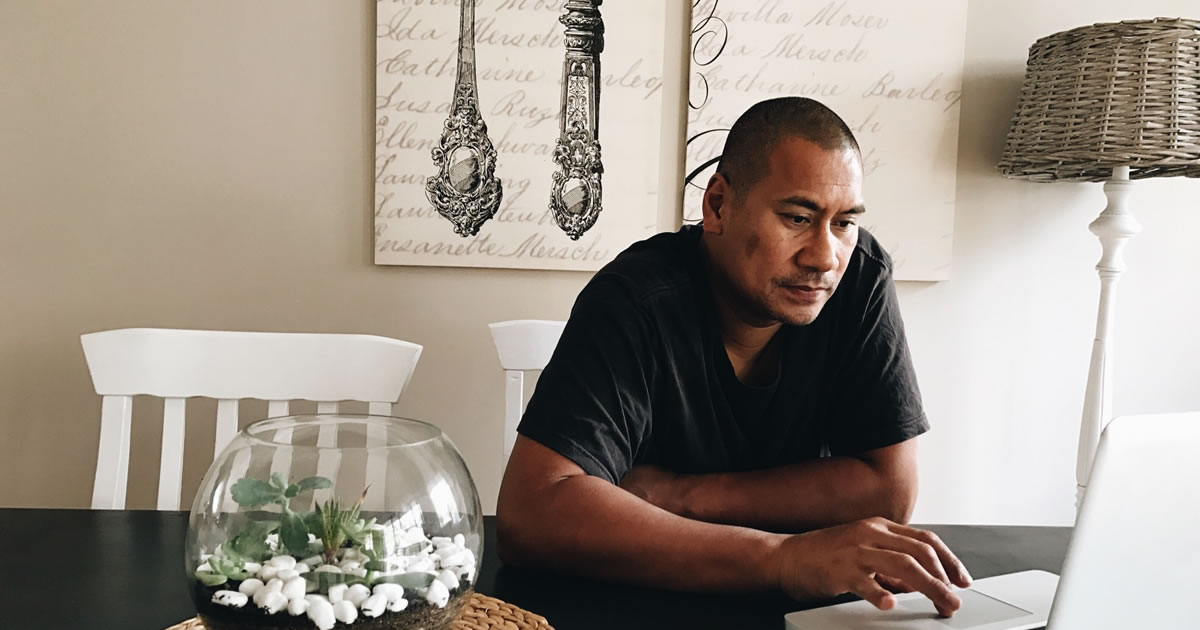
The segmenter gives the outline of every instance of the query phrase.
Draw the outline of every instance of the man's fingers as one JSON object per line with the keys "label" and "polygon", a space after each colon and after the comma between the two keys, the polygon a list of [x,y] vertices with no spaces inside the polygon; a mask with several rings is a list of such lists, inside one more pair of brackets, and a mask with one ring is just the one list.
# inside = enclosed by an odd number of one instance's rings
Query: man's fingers
{"label": "man's fingers", "polygon": [[882,587],[893,593],[909,593],[914,591],[914,589],[901,581],[881,574],[876,574],[875,579]]}
{"label": "man's fingers", "polygon": [[862,581],[852,592],[881,610],[889,610],[895,607],[896,601],[894,596],[882,587],[873,579],[868,579]]}
{"label": "man's fingers", "polygon": [[881,544],[883,548],[903,553],[917,560],[926,571],[935,578],[947,584],[951,583],[943,566],[942,562],[936,551],[931,545],[912,537],[893,533],[885,536]]}
{"label": "man's fingers", "polygon": [[946,583],[929,574],[916,559],[904,553],[885,549],[873,549],[867,557],[868,567],[875,573],[881,573],[889,577],[903,582],[930,599],[941,615],[949,616],[961,606],[961,601]]}
{"label": "man's fingers", "polygon": [[964,565],[938,536],[932,532],[918,529],[894,523],[890,523],[888,527],[894,533],[917,540],[931,547],[937,555],[944,570],[951,583],[964,588],[969,587],[972,582],[972,578]]}

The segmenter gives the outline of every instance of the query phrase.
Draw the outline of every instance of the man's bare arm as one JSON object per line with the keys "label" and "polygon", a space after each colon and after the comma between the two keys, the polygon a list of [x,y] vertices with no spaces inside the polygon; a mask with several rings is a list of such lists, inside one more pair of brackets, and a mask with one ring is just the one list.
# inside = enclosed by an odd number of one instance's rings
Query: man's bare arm
{"label": "man's bare arm", "polygon": [[536,442],[519,435],[505,474],[498,503],[498,551],[505,564],[530,566],[669,589],[727,591],[780,589],[796,598],[818,598],[853,592],[882,608],[894,606],[894,599],[875,579],[883,575],[928,595],[945,614],[955,611],[960,603],[948,584],[968,585],[967,571],[936,536],[877,518],[792,537],[685,518],[653,505],[601,479],[587,475],[576,464]]}
{"label": "man's bare arm", "polygon": [[917,493],[917,449],[915,438],[891,446],[867,452],[855,457],[829,457],[761,471],[699,475],[680,475],[649,467],[636,467],[621,483],[622,487],[649,502],[675,514],[706,522],[730,524],[780,531],[806,531],[873,517],[882,517],[898,523],[908,523]]}
{"label": "man's bare arm", "polygon": [[497,512],[499,553],[504,563],[532,565],[573,573],[680,590],[766,590],[778,587],[777,550],[784,540],[783,536],[740,527],[713,524],[687,519],[658,508],[599,478],[587,475],[579,466],[533,440],[518,435],[500,490]]}

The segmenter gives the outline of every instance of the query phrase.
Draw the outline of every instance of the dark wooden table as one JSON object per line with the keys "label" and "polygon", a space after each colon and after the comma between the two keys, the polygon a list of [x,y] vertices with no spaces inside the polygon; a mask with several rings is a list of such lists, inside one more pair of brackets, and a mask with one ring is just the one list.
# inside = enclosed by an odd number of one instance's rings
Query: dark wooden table
{"label": "dark wooden table", "polygon": [[[194,616],[181,561],[188,515],[184,512],[0,509],[0,539],[5,546],[0,581],[0,630],[68,628],[158,630]],[[492,547],[486,545],[477,590],[546,616],[557,630],[716,628],[747,630],[779,630],[783,614],[803,607],[778,595],[726,595],[674,593],[501,567]],[[929,526],[951,546],[976,578],[1029,569],[1040,569],[1058,573],[1064,560],[1070,528],[953,526]],[[494,517],[486,517],[485,541],[494,538]]]}

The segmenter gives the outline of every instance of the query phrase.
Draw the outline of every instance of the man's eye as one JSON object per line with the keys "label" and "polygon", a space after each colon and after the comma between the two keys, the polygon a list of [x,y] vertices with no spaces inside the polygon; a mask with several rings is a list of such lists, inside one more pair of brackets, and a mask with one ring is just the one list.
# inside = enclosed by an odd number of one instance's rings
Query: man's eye
{"label": "man's eye", "polygon": [[792,223],[798,225],[806,224],[810,222],[809,217],[802,215],[788,215],[788,220]]}
{"label": "man's eye", "polygon": [[836,222],[839,228],[844,229],[849,229],[857,225],[856,221],[852,220],[843,220]]}

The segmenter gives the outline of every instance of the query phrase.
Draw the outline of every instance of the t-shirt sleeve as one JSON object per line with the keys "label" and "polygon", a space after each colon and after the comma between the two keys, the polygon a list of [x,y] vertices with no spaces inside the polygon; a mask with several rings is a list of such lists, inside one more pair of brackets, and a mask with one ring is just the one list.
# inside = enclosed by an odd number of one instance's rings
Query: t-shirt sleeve
{"label": "t-shirt sleeve", "polygon": [[617,280],[597,279],[588,285],[579,295],[551,359],[541,375],[518,428],[519,433],[553,450],[577,464],[589,474],[617,484],[630,470],[640,447],[649,434],[653,367],[652,332],[644,312]]}
{"label": "t-shirt sleeve", "polygon": [[841,388],[838,398],[844,403],[838,406],[846,413],[840,414],[829,439],[830,453],[836,455],[848,455],[897,444],[926,432],[929,428],[907,342],[895,287],[890,272],[885,272],[872,287],[862,322],[855,334],[839,381]]}

